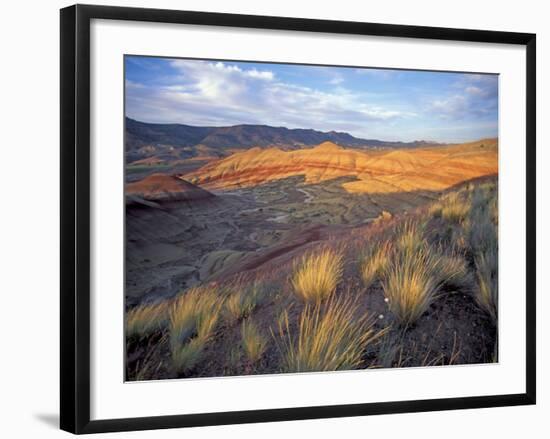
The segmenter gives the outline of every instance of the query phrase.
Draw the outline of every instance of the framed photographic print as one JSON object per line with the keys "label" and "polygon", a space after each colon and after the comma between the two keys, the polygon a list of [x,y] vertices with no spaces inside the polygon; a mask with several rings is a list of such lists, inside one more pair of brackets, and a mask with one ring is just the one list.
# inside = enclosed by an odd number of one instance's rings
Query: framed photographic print
{"label": "framed photographic print", "polygon": [[535,38],[533,34],[195,12],[77,5],[61,10],[61,428],[74,433],[84,433],[535,404]]}

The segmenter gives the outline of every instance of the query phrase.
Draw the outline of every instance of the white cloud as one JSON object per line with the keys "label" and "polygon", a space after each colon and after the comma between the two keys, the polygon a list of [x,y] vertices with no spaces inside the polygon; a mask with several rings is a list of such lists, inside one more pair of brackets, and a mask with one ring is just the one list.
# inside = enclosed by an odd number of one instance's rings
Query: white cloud
{"label": "white cloud", "polygon": [[227,64],[221,61],[213,62],[194,60],[172,60],[170,65],[180,71],[184,76],[188,75],[192,78],[196,78],[200,74],[219,74],[228,78],[234,77],[251,78],[270,81],[276,77],[273,72],[268,70],[259,70],[255,68],[249,69],[243,69],[238,66]]}
{"label": "white cloud", "polygon": [[415,114],[397,109],[376,105],[368,95],[349,90],[341,86],[338,76],[333,77],[336,88],[326,91],[282,81],[271,70],[254,68],[248,69],[221,62],[173,60],[169,64],[178,71],[169,83],[136,89],[127,89],[127,106],[128,116],[150,122],[168,122],[196,125],[232,125],[246,123],[326,130],[348,131],[358,136],[363,135],[376,125],[394,119],[411,117]]}
{"label": "white cloud", "polygon": [[465,88],[465,91],[466,93],[478,96],[482,96],[486,94],[486,92],[480,88],[475,86],[469,86]]}
{"label": "white cloud", "polygon": [[275,75],[270,71],[259,71],[255,69],[252,69],[245,72],[246,75],[252,78],[261,79],[270,81],[274,79]]}
{"label": "white cloud", "polygon": [[335,76],[327,82],[329,82],[329,84],[335,85],[339,85],[343,83],[344,82],[344,78],[341,76]]}
{"label": "white cloud", "polygon": [[468,118],[479,118],[491,114],[495,115],[498,110],[498,77],[494,75],[474,74],[468,74],[462,76],[452,87],[452,94],[447,96],[435,99],[427,106],[430,110],[441,118],[452,120],[460,120]]}
{"label": "white cloud", "polygon": [[467,99],[463,96],[459,95],[454,95],[444,99],[439,99],[432,102],[431,107],[437,114],[444,118],[459,117],[467,111],[468,107],[468,103]]}

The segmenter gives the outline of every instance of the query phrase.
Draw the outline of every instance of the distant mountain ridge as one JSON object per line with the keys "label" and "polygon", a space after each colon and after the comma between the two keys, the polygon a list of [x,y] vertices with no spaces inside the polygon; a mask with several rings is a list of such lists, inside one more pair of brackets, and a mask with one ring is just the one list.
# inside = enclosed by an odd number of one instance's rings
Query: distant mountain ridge
{"label": "distant mountain ridge", "polygon": [[204,127],[179,124],[156,124],[137,121],[126,117],[126,149],[127,157],[132,161],[154,156],[169,154],[173,158],[187,158],[207,153],[220,156],[228,155],[226,149],[245,149],[253,147],[260,147],[277,146],[286,149],[298,149],[304,147],[314,146],[327,141],[346,147],[365,148],[414,148],[437,143],[424,141],[404,142],[393,142],[374,139],[363,139],[354,137],[348,133],[335,131],[323,132],[311,129],[291,129],[284,127],[274,127],[266,125],[239,125],[223,127]]}

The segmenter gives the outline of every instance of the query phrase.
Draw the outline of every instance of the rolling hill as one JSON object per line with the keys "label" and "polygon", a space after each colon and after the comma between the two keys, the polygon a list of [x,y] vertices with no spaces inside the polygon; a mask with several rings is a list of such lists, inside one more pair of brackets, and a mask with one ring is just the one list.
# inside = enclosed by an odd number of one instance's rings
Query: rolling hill
{"label": "rolling hill", "polygon": [[215,196],[209,192],[186,181],[176,176],[157,173],[155,173],[137,182],[127,184],[125,188],[125,194],[131,199],[142,199],[148,201],[160,202],[167,201],[192,201],[203,200]]}
{"label": "rolling hill", "polygon": [[360,148],[414,148],[431,144],[425,141],[403,142],[392,142],[374,139],[361,139],[344,132],[323,132],[310,129],[289,129],[285,127],[275,127],[264,125],[241,125],[222,127],[205,127],[177,124],[156,124],[140,122],[126,117],[126,136],[125,140],[127,163],[153,157],[164,160],[174,160],[200,156],[207,151],[210,156],[226,156],[234,149],[247,149],[253,147],[277,147],[288,150],[314,146],[328,141],[341,146]]}
{"label": "rolling hill", "polygon": [[254,148],[234,154],[226,158],[213,161],[200,168],[185,175],[186,179],[205,188],[220,189],[253,186],[298,175],[304,175],[306,183],[312,184],[345,176],[354,177],[357,179],[343,184],[346,191],[356,193],[379,193],[408,192],[416,190],[442,190],[466,180],[498,173],[498,139],[485,139],[475,142],[452,146],[374,151],[367,151],[344,148],[331,142],[325,142],[313,148],[287,151],[277,148]]}

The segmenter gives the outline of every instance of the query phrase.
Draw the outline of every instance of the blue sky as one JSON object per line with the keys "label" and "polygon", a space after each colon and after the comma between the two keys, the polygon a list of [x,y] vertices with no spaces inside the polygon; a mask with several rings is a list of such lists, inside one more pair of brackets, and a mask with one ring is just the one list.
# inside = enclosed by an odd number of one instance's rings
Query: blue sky
{"label": "blue sky", "polygon": [[493,75],[316,66],[159,58],[126,56],[126,115],[140,121],[156,123],[177,123],[205,126],[224,126],[242,124],[261,124],[294,128],[309,128],[325,131],[343,131],[362,138],[409,141],[422,139],[444,142],[458,142],[498,136],[498,75]]}

